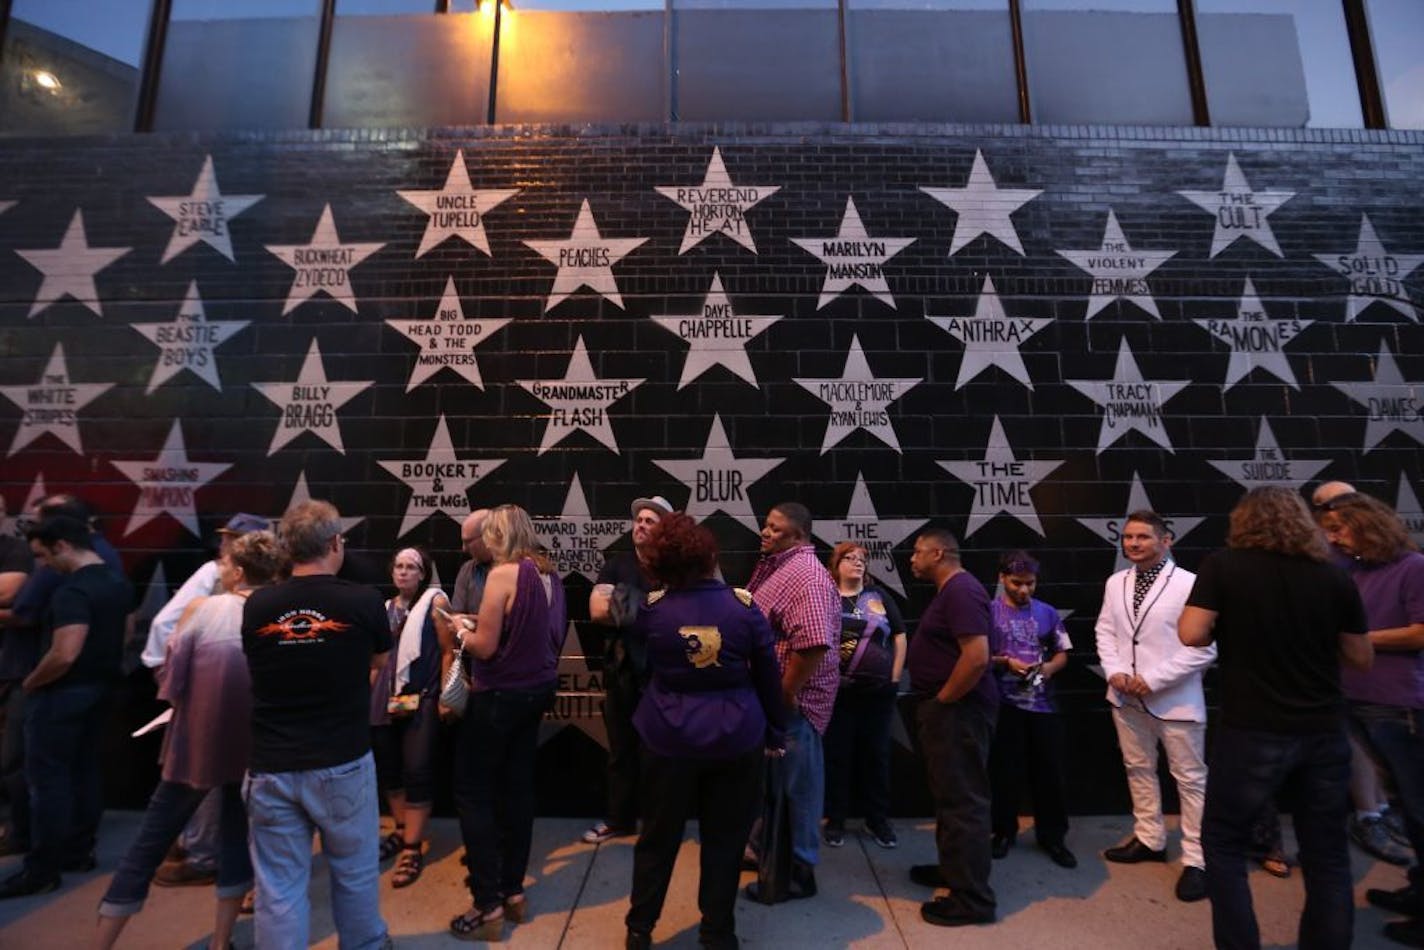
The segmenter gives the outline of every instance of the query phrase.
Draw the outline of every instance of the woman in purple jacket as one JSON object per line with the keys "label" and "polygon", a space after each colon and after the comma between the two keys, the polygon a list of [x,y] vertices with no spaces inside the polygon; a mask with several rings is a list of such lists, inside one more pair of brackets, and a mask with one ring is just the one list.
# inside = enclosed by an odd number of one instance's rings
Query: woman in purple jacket
{"label": "woman in purple jacket", "polygon": [[642,799],[645,803],[643,829],[635,848],[631,900],[626,922],[629,948],[651,947],[651,933],[662,909],[688,816],[699,819],[701,865],[698,900],[702,918],[698,939],[703,947],[736,948],[734,913],[741,855],[757,811],[764,755],[784,753],[785,713],[771,627],[748,593],[715,579],[718,550],[713,533],[682,513],[664,516],[651,532],[648,568],[653,580],[665,588],[650,593],[634,624],[646,641],[650,680],[632,722],[643,741]]}

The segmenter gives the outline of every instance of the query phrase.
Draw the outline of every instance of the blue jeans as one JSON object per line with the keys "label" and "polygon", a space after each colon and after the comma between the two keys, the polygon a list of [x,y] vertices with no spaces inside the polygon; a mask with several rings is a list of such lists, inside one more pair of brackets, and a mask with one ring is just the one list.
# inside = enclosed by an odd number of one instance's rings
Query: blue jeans
{"label": "blue jeans", "polygon": [[358,759],[329,768],[277,773],[249,773],[243,786],[250,824],[250,848],[257,886],[255,922],[256,944],[264,950],[305,950],[309,943],[309,888],[312,834],[318,832],[329,869],[332,913],[342,950],[373,950],[384,945],[388,933],[379,908],[379,818],[373,757],[369,752]]}
{"label": "blue jeans", "polygon": [[[1387,771],[1395,786],[1410,842],[1417,856],[1415,865],[1409,869],[1409,881],[1418,887],[1424,883],[1424,876],[1417,860],[1424,860],[1424,710],[1360,703],[1350,703],[1351,726],[1365,739],[1365,746],[1375,760]],[[1424,915],[1424,905],[1419,912]]]}
{"label": "blue jeans", "polygon": [[247,848],[248,826],[239,786],[235,783],[215,789],[199,789],[179,783],[162,781],[155,789],[136,836],[115,872],[99,908],[100,916],[120,917],[139,914],[147,897],[152,880],[168,849],[200,806],[211,800],[219,802],[219,851],[217,861],[217,895],[220,899],[242,897],[253,884],[253,871]]}
{"label": "blue jeans", "polygon": [[63,864],[81,859],[93,850],[103,806],[100,766],[100,738],[109,686],[97,682],[45,687],[26,697],[24,730],[26,754],[25,766],[30,805],[31,849],[24,862],[25,872],[44,881],[57,877]]}
{"label": "blue jeans", "polygon": [[1260,948],[1260,938],[1247,877],[1247,855],[1251,847],[1253,823],[1284,785],[1296,792],[1294,819],[1306,894],[1297,940],[1302,950],[1349,947],[1351,939],[1354,909],[1346,827],[1350,754],[1343,728],[1325,734],[1293,735],[1221,727],[1215,735],[1210,762],[1202,834],[1208,895],[1211,899],[1214,938],[1218,949]]}
{"label": "blue jeans", "polygon": [[185,862],[195,868],[210,871],[216,870],[220,858],[221,844],[221,795],[219,790],[213,789],[200,803],[178,837],[178,843],[186,853]]}
{"label": "blue jeans", "polygon": [[811,867],[818,863],[820,835],[820,821],[825,799],[825,783],[822,738],[799,712],[790,712],[787,717],[786,754],[783,763],[793,859]]}

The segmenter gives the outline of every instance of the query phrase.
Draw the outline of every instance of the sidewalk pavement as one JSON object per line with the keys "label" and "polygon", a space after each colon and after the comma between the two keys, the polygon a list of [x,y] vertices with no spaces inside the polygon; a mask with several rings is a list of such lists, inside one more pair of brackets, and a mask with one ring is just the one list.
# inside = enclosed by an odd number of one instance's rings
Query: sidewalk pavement
{"label": "sidewalk pavement", "polygon": [[[1181,904],[1172,894],[1180,865],[1110,865],[1098,853],[1128,836],[1129,817],[1077,817],[1067,842],[1081,860],[1076,870],[1060,869],[1033,845],[1030,828],[1006,858],[995,862],[992,882],[998,894],[1000,919],[996,925],[948,930],[923,923],[917,909],[932,893],[908,881],[908,866],[934,860],[932,823],[926,820],[899,820],[900,848],[884,851],[868,838],[849,830],[843,849],[822,848],[817,898],[767,907],[740,898],[737,909],[738,932],[744,947],[887,948],[932,948],[953,943],[957,950],[1045,947],[1062,948],[1192,950],[1211,946],[1209,903]],[[579,841],[588,819],[540,819],[536,824],[528,896],[532,917],[526,924],[505,926],[504,943],[513,948],[621,948],[632,866],[632,837],[594,846]],[[60,892],[0,903],[0,947],[33,950],[85,947],[91,936],[95,911],[112,870],[137,828],[138,812],[108,813],[97,853],[100,871],[67,875]],[[446,929],[449,919],[468,907],[455,820],[433,820],[426,872],[412,888],[391,889],[388,866],[383,872],[381,902],[397,948],[454,947]],[[212,888],[154,888],[144,912],[129,924],[118,947],[151,950],[205,947],[214,908]],[[690,824],[655,938],[657,946],[696,948],[697,827]],[[1251,878],[1264,946],[1293,946],[1303,893],[1299,869],[1284,881],[1256,870]],[[1365,887],[1402,887],[1405,872],[1352,851],[1356,886],[1356,948],[1393,947],[1379,934],[1387,915],[1363,904]],[[314,870],[312,934],[316,947],[336,949],[324,863],[317,859]],[[240,920],[235,937],[237,948],[253,947],[251,918]],[[19,858],[0,859],[0,876],[17,869]]]}

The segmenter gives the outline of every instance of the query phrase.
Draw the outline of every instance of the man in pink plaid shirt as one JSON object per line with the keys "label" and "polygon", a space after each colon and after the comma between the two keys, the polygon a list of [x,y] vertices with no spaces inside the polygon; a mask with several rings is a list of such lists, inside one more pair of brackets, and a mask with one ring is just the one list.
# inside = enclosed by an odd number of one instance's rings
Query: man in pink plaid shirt
{"label": "man in pink plaid shirt", "polygon": [[[788,709],[787,748],[783,771],[788,806],[793,856],[789,897],[808,898],[816,894],[814,867],[818,861],[820,820],[824,795],[822,736],[830,720],[839,678],[838,653],[833,647],[839,643],[840,598],[830,574],[818,558],[811,540],[812,521],[809,509],[797,502],[780,503],[768,513],[761,534],[761,556],[748,585],[757,606],[765,613],[776,634],[775,650],[782,673],[782,695]],[[761,897],[754,882],[747,891],[754,900]]]}

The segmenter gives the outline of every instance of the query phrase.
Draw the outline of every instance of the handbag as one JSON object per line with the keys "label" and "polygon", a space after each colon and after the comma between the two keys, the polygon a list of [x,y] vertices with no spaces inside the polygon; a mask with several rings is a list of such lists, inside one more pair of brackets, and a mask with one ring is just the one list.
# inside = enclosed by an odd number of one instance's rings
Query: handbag
{"label": "handbag", "polygon": [[439,702],[448,708],[457,716],[462,716],[466,708],[469,690],[463,667],[463,640],[461,639],[448,673],[442,686],[439,698]]}

